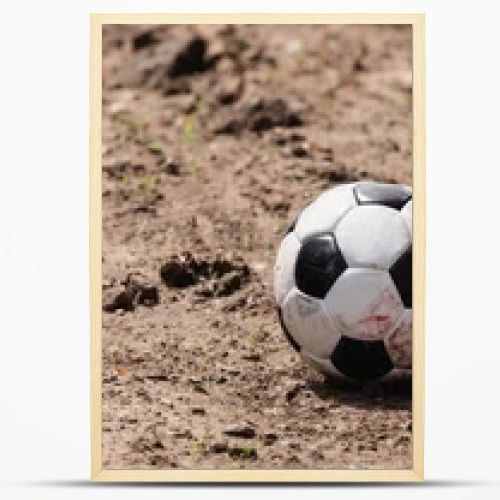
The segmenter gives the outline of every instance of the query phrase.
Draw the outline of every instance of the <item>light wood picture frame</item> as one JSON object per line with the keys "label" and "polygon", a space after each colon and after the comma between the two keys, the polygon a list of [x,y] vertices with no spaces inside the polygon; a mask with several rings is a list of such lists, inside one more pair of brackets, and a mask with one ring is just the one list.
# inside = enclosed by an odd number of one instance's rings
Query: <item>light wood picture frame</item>
{"label": "light wood picture frame", "polygon": [[[143,14],[90,14],[90,169],[89,174],[90,210],[90,342],[91,384],[91,477],[93,481],[110,482],[134,481],[155,482],[268,482],[310,483],[323,482],[415,482],[424,480],[424,332],[425,310],[425,192],[425,35],[424,14],[405,13],[395,14],[366,14],[362,13],[342,14],[167,14],[152,13]],[[199,469],[131,470],[108,470],[103,468],[102,449],[102,347],[102,178],[102,29],[104,24],[410,24],[413,32],[413,209],[413,319],[412,409],[413,467],[406,470],[302,470],[265,470],[245,469],[203,470]]]}

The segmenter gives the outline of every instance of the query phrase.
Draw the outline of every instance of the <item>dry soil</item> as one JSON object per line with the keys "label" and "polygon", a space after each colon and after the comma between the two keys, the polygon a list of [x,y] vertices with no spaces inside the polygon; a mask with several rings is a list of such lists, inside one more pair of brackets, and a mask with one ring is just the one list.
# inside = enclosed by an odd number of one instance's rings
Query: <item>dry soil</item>
{"label": "dry soil", "polygon": [[278,245],[287,226],[310,200],[335,183],[367,178],[393,182],[412,183],[412,121],[411,28],[407,26],[138,26],[108,25],[103,32],[103,448],[104,468],[409,468],[412,460],[411,378],[407,375],[362,387],[338,380],[327,381],[306,366],[288,345],[277,320],[272,292],[272,269]]}

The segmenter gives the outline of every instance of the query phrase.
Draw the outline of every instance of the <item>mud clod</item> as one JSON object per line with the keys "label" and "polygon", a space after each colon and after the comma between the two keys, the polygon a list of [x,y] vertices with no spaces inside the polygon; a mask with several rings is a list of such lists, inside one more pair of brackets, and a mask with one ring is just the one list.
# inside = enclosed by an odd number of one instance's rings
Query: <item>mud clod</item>
{"label": "mud clod", "polygon": [[113,312],[119,310],[130,312],[134,310],[138,304],[150,307],[157,305],[159,302],[159,292],[156,286],[147,284],[140,275],[129,274],[126,279],[122,282],[121,290],[117,293],[112,290],[105,290],[103,301],[103,310],[107,312]]}
{"label": "mud clod", "polygon": [[256,434],[255,430],[252,426],[245,424],[234,424],[228,427],[223,431],[227,436],[237,437],[241,438],[248,439],[254,438]]}
{"label": "mud clod", "polygon": [[209,446],[209,452],[217,454],[224,453],[228,451],[228,447],[227,443],[223,442],[217,442]]}
{"label": "mud clod", "polygon": [[269,433],[265,433],[263,437],[264,445],[267,446],[271,446],[278,441],[278,436],[277,434],[272,432],[267,432]]}
{"label": "mud clod", "polygon": [[129,311],[133,311],[135,308],[134,300],[135,294],[128,290],[120,292],[112,298],[112,300],[108,302],[103,304],[103,310],[107,312],[113,312],[118,310]]}
{"label": "mud clod", "polygon": [[285,398],[288,403],[295,399],[301,390],[305,387],[303,383],[297,382],[298,383],[291,384],[291,385],[286,392],[285,397]]}
{"label": "mud clod", "polygon": [[260,97],[245,100],[238,108],[215,127],[215,133],[230,134],[236,134],[246,130],[254,132],[264,132],[277,127],[294,127],[302,125],[304,122],[298,109],[292,108],[288,102],[281,98],[271,97]]}
{"label": "mud clod", "polygon": [[293,156],[299,158],[303,158],[309,156],[310,152],[310,148],[308,144],[306,143],[301,143],[303,144],[298,144],[293,146],[291,151]]}
{"label": "mud clod", "polygon": [[168,70],[168,74],[172,79],[180,76],[190,75],[204,70],[206,64],[204,59],[207,46],[206,40],[199,36],[194,36],[178,53],[172,62]]}
{"label": "mud clod", "polygon": [[179,256],[173,256],[161,267],[160,274],[163,281],[167,286],[177,288],[185,288],[198,285],[194,293],[204,297],[223,297],[233,294],[249,281],[250,275],[250,270],[247,264],[237,257],[231,260],[219,257],[212,260],[208,258],[196,258],[190,253],[186,253]]}
{"label": "mud clod", "polygon": [[137,303],[147,306],[153,306],[159,304],[159,292],[157,286],[143,286],[139,288],[137,296]]}
{"label": "mud clod", "polygon": [[136,35],[132,40],[132,44],[133,50],[140,50],[150,46],[154,45],[160,41],[155,37],[153,30],[146,30]]}
{"label": "mud clod", "polygon": [[200,268],[198,263],[194,259],[191,254],[188,253],[184,255],[171,257],[161,268],[160,272],[161,278],[166,285],[175,288],[183,288],[195,285],[199,280],[199,274]]}

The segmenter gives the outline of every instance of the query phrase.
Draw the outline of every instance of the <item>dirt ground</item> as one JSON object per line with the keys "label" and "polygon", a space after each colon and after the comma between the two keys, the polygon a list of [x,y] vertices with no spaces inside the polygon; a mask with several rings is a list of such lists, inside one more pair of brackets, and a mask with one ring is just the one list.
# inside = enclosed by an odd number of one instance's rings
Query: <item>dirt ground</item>
{"label": "dirt ground", "polygon": [[361,387],[340,380],[326,381],[306,365],[287,343],[277,320],[272,289],[274,257],[285,229],[305,205],[325,189],[337,183],[364,178],[412,184],[411,26],[131,26],[109,25],[103,31],[103,451],[104,468],[410,468],[412,460],[411,376],[407,375]]}

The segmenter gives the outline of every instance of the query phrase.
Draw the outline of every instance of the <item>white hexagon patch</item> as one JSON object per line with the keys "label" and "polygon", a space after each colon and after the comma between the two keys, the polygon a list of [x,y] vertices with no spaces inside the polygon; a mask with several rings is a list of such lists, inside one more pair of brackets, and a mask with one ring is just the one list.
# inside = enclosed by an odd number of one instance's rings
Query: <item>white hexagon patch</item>
{"label": "white hexagon patch", "polygon": [[303,240],[314,235],[329,232],[333,232],[341,217],[347,213],[352,208],[356,206],[356,202],[353,191],[353,184],[344,184],[346,185],[337,186],[323,193],[319,197],[303,210],[299,217],[294,231],[299,239]]}
{"label": "white hexagon patch", "polygon": [[283,320],[290,333],[300,346],[307,351],[318,357],[327,358],[340,337],[338,329],[334,323],[330,320],[323,307],[322,301],[307,296],[294,287],[284,300],[281,308]]}
{"label": "white hexagon patch", "polygon": [[384,271],[369,269],[354,269],[350,268],[343,273],[330,290],[324,300],[324,306],[331,319],[340,329],[340,333],[359,340],[382,340],[385,335],[395,327],[402,313],[404,308],[398,293],[392,280],[388,273]]}
{"label": "white hexagon patch", "polygon": [[356,206],[341,219],[335,231],[336,240],[347,263],[351,267],[366,267],[387,270],[397,259],[411,243],[410,236],[400,212],[388,207],[376,205]]}

